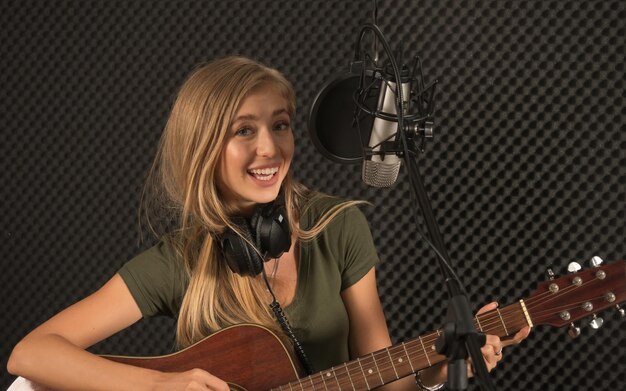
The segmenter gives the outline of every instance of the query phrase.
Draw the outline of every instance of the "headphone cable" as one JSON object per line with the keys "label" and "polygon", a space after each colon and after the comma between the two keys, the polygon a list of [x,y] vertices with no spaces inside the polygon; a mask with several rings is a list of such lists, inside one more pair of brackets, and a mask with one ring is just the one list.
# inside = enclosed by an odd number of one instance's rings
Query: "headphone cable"
{"label": "headphone cable", "polygon": [[269,282],[265,268],[262,268],[262,274],[268,290],[272,297],[272,303],[269,305],[275,315],[278,322],[283,330],[291,340],[294,346],[294,349],[307,375],[311,375],[313,372],[312,366],[305,352],[303,347],[295,335],[283,310],[276,298]]}

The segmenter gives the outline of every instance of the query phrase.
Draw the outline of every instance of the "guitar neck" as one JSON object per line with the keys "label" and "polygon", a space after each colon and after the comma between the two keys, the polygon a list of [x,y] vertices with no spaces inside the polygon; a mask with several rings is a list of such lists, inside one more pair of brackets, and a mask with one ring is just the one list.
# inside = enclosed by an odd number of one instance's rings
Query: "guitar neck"
{"label": "guitar neck", "polygon": [[[370,390],[412,374],[445,360],[445,356],[438,354],[435,348],[435,342],[442,332],[438,330],[381,350],[329,369],[281,386],[271,389],[275,391],[312,390]],[[525,326],[532,324],[524,303],[521,299],[518,303],[509,306],[476,316],[474,320],[475,328],[482,332],[502,337],[511,336]]]}

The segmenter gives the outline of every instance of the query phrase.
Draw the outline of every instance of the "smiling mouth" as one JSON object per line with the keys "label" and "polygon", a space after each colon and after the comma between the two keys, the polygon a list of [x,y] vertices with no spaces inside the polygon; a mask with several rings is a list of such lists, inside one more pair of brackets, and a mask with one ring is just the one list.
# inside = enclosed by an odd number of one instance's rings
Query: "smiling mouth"
{"label": "smiling mouth", "polygon": [[267,181],[271,180],[278,171],[278,167],[277,167],[272,168],[256,169],[248,170],[248,173],[254,177],[256,179],[262,181]]}

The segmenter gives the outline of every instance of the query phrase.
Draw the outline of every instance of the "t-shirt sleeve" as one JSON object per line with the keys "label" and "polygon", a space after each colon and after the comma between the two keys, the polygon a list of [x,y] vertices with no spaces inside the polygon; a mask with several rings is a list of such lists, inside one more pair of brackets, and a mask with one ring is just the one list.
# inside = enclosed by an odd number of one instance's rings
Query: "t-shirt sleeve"
{"label": "t-shirt sleeve", "polygon": [[343,256],[340,262],[342,283],[341,290],[348,288],[357,282],[369,272],[374,266],[380,262],[368,223],[364,215],[357,207],[354,206],[349,208],[344,214],[340,234],[341,240],[340,245]]}
{"label": "t-shirt sleeve", "polygon": [[175,256],[170,245],[166,242],[161,242],[141,253],[123,265],[118,272],[126,284],[141,311],[143,317],[150,317],[158,315],[177,316],[184,293],[185,288],[182,265]]}

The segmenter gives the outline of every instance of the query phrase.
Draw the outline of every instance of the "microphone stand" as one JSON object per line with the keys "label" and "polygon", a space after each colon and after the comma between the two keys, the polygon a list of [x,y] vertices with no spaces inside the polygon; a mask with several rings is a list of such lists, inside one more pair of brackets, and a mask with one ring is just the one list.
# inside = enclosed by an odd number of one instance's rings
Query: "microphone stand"
{"label": "microphone stand", "polygon": [[[446,355],[448,362],[448,388],[455,391],[468,389],[466,360],[468,353],[472,360],[475,374],[483,390],[493,391],[495,388],[488,374],[480,348],[484,345],[486,337],[475,330],[474,323],[467,295],[458,278],[447,261],[449,257],[440,232],[426,191],[416,163],[410,152],[404,125],[404,106],[402,94],[402,88],[396,88],[396,109],[398,121],[398,133],[402,149],[397,152],[403,157],[406,163],[412,191],[420,207],[427,226],[432,243],[425,239],[431,246],[438,256],[440,267],[449,295],[447,319],[443,329],[443,333],[438,339],[436,345],[438,353]],[[390,47],[380,29],[374,24],[365,24],[361,30],[355,51],[355,63],[360,62],[360,43],[366,31],[371,30],[382,43],[393,69],[397,87],[401,85],[401,74]],[[418,152],[413,148],[413,156]],[[416,210],[416,223],[418,223]]]}
{"label": "microphone stand", "polygon": [[466,359],[469,355],[472,359],[475,372],[483,390],[496,390],[488,374],[480,348],[485,344],[486,336],[476,331],[474,325],[474,319],[470,309],[469,300],[460,282],[443,258],[450,259],[441,237],[428,196],[422,181],[416,162],[408,155],[404,155],[408,170],[408,175],[412,177],[411,184],[412,189],[417,199],[427,226],[431,240],[442,257],[438,257],[440,268],[445,280],[449,295],[446,322],[444,326],[442,335],[438,338],[436,345],[438,353],[446,355],[448,362],[448,389],[453,390],[466,390],[468,385]]}

